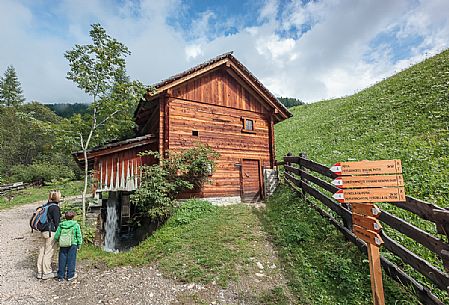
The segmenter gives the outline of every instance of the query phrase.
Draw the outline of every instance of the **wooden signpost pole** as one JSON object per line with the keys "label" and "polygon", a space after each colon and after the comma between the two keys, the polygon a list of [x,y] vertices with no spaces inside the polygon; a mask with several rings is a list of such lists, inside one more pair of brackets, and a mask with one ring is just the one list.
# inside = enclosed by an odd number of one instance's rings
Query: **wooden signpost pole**
{"label": "wooden signpost pole", "polygon": [[370,274],[371,282],[372,294],[374,305],[384,305],[385,303],[383,286],[382,279],[382,271],[380,261],[380,252],[378,246],[371,243],[367,243],[368,254]]}

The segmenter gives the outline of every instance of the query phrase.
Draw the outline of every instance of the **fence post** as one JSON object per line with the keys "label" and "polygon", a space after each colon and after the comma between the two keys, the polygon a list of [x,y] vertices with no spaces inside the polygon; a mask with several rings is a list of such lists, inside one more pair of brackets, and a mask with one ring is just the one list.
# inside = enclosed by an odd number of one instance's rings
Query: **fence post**
{"label": "fence post", "polygon": [[[284,182],[287,183],[286,173],[285,166],[286,165],[288,165],[289,167],[290,163],[291,162],[285,162],[285,159],[284,161]],[[291,152],[290,152],[288,152],[286,156],[288,157],[293,155],[292,154]]]}
{"label": "fence post", "polygon": [[[301,163],[302,163],[302,159],[307,159],[307,154],[303,152],[301,152],[299,156],[300,156],[299,165],[300,170],[303,172],[309,171],[303,167]],[[305,179],[301,173],[301,186],[303,197],[305,200],[307,195],[303,187],[302,188],[303,183],[306,183],[307,185],[307,180],[305,180]]]}

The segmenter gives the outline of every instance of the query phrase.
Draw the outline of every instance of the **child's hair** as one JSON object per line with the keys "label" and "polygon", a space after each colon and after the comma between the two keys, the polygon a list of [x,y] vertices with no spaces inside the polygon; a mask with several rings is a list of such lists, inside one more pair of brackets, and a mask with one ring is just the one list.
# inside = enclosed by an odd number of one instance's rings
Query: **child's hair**
{"label": "child's hair", "polygon": [[49,192],[48,201],[51,202],[55,202],[59,203],[61,198],[61,194],[59,190],[52,190]]}
{"label": "child's hair", "polygon": [[77,214],[73,211],[67,211],[65,214],[65,219],[70,220],[72,220],[76,215]]}

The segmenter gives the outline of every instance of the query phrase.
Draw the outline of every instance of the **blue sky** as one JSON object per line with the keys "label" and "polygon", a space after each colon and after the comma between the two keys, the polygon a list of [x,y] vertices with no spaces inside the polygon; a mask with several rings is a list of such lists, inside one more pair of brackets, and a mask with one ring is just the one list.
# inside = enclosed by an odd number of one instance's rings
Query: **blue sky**
{"label": "blue sky", "polygon": [[9,64],[15,67],[27,99],[45,102],[88,102],[89,98],[65,77],[68,70],[68,63],[62,54],[77,44],[90,43],[88,34],[91,23],[100,23],[109,34],[127,45],[132,53],[127,59],[127,69],[130,77],[150,85],[225,52],[230,51],[277,96],[296,97],[308,102],[351,94],[447,48],[449,41],[449,0],[323,0],[319,1],[237,0],[222,1],[190,0],[0,0],[0,74],[4,72]]}

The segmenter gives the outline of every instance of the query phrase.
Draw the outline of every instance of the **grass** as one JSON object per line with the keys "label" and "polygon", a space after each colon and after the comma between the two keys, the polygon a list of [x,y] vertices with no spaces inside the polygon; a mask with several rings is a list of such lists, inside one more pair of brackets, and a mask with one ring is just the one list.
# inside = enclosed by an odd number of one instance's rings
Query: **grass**
{"label": "grass", "polygon": [[[366,256],[359,252],[357,247],[344,239],[340,232],[289,190],[285,187],[280,187],[267,203],[267,210],[263,216],[265,228],[272,236],[288,280],[292,292],[298,299],[301,304],[371,304],[371,291],[368,262]],[[386,304],[419,304],[411,292],[384,275],[384,284]]]}
{"label": "grass", "polygon": [[17,191],[9,192],[7,197],[0,197],[0,210],[6,209],[17,206],[40,201],[45,202],[48,196],[48,192],[53,189],[59,189],[64,197],[72,196],[81,194],[83,189],[83,181],[69,181],[62,183],[39,187],[32,187]]}
{"label": "grass", "polygon": [[268,261],[267,254],[263,247],[266,242],[257,217],[248,206],[238,205],[223,207],[213,206],[204,201],[196,200],[191,200],[186,203],[158,230],[149,238],[128,252],[113,254],[104,252],[100,249],[90,246],[84,247],[80,252],[80,258],[93,260],[104,263],[110,267],[124,265],[133,265],[137,266],[155,263],[162,272],[168,276],[184,282],[210,283],[214,282],[220,286],[225,287],[231,282],[248,273],[255,264],[255,261]]}

